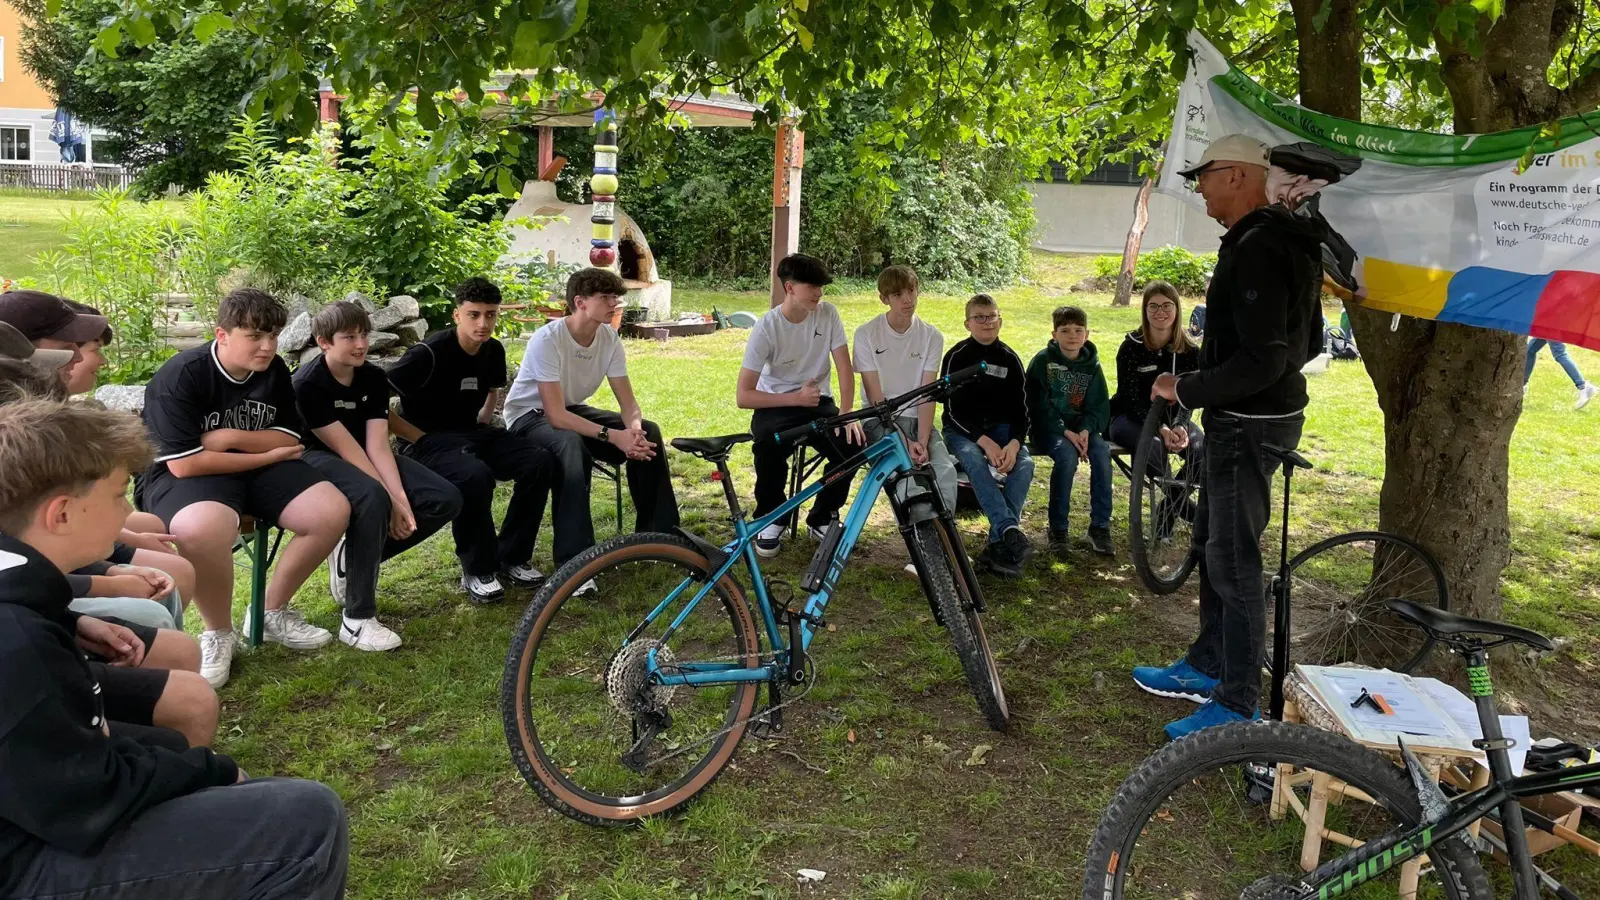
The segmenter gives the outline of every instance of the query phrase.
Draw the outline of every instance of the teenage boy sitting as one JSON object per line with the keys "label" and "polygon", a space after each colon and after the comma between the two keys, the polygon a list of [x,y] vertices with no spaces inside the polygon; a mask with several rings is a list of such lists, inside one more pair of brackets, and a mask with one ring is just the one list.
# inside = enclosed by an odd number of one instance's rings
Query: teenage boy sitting
{"label": "teenage boy sitting", "polygon": [[291,598],[335,545],[347,526],[350,506],[338,490],[302,459],[301,427],[288,366],[276,354],[278,334],[288,318],[284,306],[263,290],[241,287],[220,300],[215,340],[173,356],[147,385],[143,416],[159,454],[140,484],[141,505],[163,522],[197,572],[194,602],[206,626],[201,636],[202,673],[215,688],[227,682],[236,644],[232,619],[233,573],[232,550],[243,514],[276,524],[296,535],[281,552],[265,597],[264,638],[292,649],[307,650],[324,646],[333,636],[326,630],[312,625],[288,605]]}
{"label": "teenage boy sitting", "polygon": [[[390,414],[390,428],[406,443],[401,452],[433,471],[457,488],[464,504],[451,525],[463,572],[461,585],[473,603],[492,603],[504,597],[499,575],[519,587],[534,587],[543,577],[531,560],[555,462],[550,453],[524,437],[490,425],[507,373],[505,349],[493,336],[503,297],[498,287],[484,278],[472,278],[455,287],[454,327],[438,332],[410,348],[389,373],[389,380],[399,396],[399,407]],[[497,539],[493,520],[492,505],[496,481],[511,481],[516,484]]]}
{"label": "teenage boy sitting", "polygon": [[1094,343],[1089,340],[1087,312],[1075,306],[1061,306],[1052,311],[1053,334],[1047,345],[1034,356],[1027,369],[1027,387],[1033,446],[1055,460],[1050,482],[1048,513],[1051,550],[1058,552],[1067,549],[1071,491],[1080,460],[1090,462],[1090,523],[1087,534],[1092,551],[1105,555],[1115,554],[1109,527],[1112,508],[1112,479],[1110,446],[1104,436],[1110,421],[1109,392]]}
{"label": "teenage boy sitting", "polygon": [[0,409],[0,685],[0,863],[0,897],[116,896],[120,900],[165,900],[172,897],[293,897],[332,900],[342,895],[347,859],[346,817],[336,793],[314,782],[271,779],[247,782],[232,760],[201,747],[177,752],[115,735],[109,724],[107,691],[82,656],[86,650],[119,662],[133,662],[144,652],[139,639],[126,629],[68,612],[69,591],[62,574],[106,556],[129,509],[125,497],[129,474],[151,461],[151,450],[138,422],[123,414],[44,401],[27,401]]}
{"label": "teenage boy sitting", "polygon": [[57,369],[64,385],[81,357],[78,349],[81,344],[101,337],[109,328],[107,319],[102,316],[77,312],[61,298],[44,292],[29,290],[17,290],[0,294],[0,321],[11,326],[20,333],[38,350],[55,350],[71,352],[70,360]]}
{"label": "teenage boy sitting", "polygon": [[[596,458],[615,464],[625,464],[628,486],[636,509],[636,531],[669,532],[679,525],[679,512],[659,426],[644,419],[629,379],[623,342],[608,322],[627,290],[619,276],[607,269],[587,268],[572,274],[566,286],[567,315],[540,328],[529,342],[505,404],[504,415],[510,429],[553,454],[559,471],[554,482],[553,557],[557,568],[595,543],[590,497],[592,460]],[[621,412],[598,409],[586,404],[604,382],[609,383]]]}
{"label": "teenage boy sitting", "polygon": [[380,564],[428,538],[461,512],[462,498],[454,486],[415,460],[395,457],[390,446],[388,426],[390,385],[382,370],[365,362],[371,325],[367,312],[354,303],[338,302],[325,307],[312,320],[312,332],[322,355],[297,369],[293,381],[300,415],[308,431],[304,460],[340,489],[351,506],[349,527],[329,560],[330,585],[334,598],[344,607],[339,639],[359,650],[384,651],[401,647],[401,638],[376,619],[376,583]]}
{"label": "teenage boy sitting", "polygon": [[954,345],[942,360],[941,376],[981,363],[988,364],[984,375],[947,399],[943,416],[944,439],[967,476],[990,524],[985,561],[998,574],[1018,576],[1034,549],[1019,524],[1034,471],[1034,464],[1023,442],[1029,431],[1024,367],[1018,355],[999,338],[1003,320],[998,305],[988,294],[975,294],[965,305],[965,326],[970,336]]}
{"label": "teenage boy sitting", "polygon": [[[859,374],[867,403],[876,404],[936,380],[943,353],[943,334],[916,315],[920,289],[919,278],[910,266],[896,265],[882,270],[877,281],[878,293],[886,311],[858,328],[853,339],[853,366]],[[900,412],[898,424],[912,439],[908,448],[914,464],[931,464],[937,488],[946,509],[955,511],[957,482],[954,463],[939,432],[933,426],[935,403],[928,401]],[[867,425],[868,438],[875,441],[881,436],[881,426],[871,421]]]}
{"label": "teenage boy sitting", "polygon": [[[754,410],[751,425],[754,442],[756,519],[769,514],[786,502],[790,458],[795,445],[775,442],[772,436],[786,429],[851,411],[854,400],[854,376],[843,324],[835,307],[822,299],[824,287],[833,281],[820,259],[796,253],[781,259],[776,274],[785,292],[781,304],[765,313],[750,332],[737,385],[738,408]],[[821,540],[834,516],[847,501],[851,477],[833,480],[816,495],[806,520],[811,534]],[[850,456],[845,443],[863,444],[864,438],[860,423],[850,423],[842,434],[814,434],[803,440],[829,460],[824,477]],[[755,541],[759,556],[777,556],[787,521],[778,521],[761,530]],[[830,362],[838,369],[841,403],[836,405],[831,395]]]}

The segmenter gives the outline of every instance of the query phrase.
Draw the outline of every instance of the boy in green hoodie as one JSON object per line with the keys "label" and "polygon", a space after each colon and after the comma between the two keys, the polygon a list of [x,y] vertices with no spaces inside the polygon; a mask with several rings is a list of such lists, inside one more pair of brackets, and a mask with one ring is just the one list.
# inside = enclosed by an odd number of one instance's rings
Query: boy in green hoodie
{"label": "boy in green hoodie", "polygon": [[1057,552],[1067,549],[1071,489],[1080,461],[1090,462],[1090,511],[1089,544],[1097,554],[1114,555],[1109,526],[1112,507],[1112,483],[1110,447],[1104,435],[1110,420],[1109,392],[1094,343],[1089,341],[1088,318],[1083,309],[1067,305],[1053,310],[1053,337],[1028,365],[1026,383],[1034,451],[1048,454],[1054,461],[1048,508],[1051,549]]}

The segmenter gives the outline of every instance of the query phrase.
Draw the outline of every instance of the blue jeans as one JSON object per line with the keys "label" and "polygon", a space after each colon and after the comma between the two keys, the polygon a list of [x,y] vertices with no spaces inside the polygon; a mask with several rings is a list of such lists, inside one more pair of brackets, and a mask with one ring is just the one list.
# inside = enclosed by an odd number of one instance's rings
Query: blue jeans
{"label": "blue jeans", "polygon": [[[979,503],[990,523],[989,542],[996,543],[1007,528],[1020,526],[1020,519],[1034,472],[1034,463],[1025,446],[1020,447],[1015,465],[1001,486],[990,473],[987,457],[977,443],[951,429],[944,433],[945,444],[967,474]],[[986,435],[1003,447],[1010,441],[1009,428],[1002,426]]]}
{"label": "blue jeans", "polygon": [[[1076,447],[1062,435],[1055,435],[1046,448],[1055,465],[1051,476],[1048,509],[1049,527],[1052,532],[1064,532],[1068,530],[1071,493],[1080,458]],[[1090,528],[1109,528],[1112,509],[1112,477],[1110,445],[1100,434],[1089,433],[1088,458],[1090,469]]]}
{"label": "blue jeans", "polygon": [[1539,351],[1548,344],[1552,356],[1563,368],[1576,387],[1580,389],[1586,386],[1586,380],[1568,354],[1565,344],[1540,338],[1529,339],[1526,353],[1525,374],[1524,383],[1527,384],[1531,377]]}

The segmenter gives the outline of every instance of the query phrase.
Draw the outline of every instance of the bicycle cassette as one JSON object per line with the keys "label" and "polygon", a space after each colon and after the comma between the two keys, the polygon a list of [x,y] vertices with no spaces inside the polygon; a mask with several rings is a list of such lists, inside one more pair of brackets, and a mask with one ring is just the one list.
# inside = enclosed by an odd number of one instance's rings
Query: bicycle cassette
{"label": "bicycle cassette", "polygon": [[670,648],[653,639],[640,639],[625,646],[616,653],[608,664],[605,679],[608,697],[616,710],[629,716],[648,711],[654,712],[665,710],[678,686],[652,683],[649,668],[650,651],[655,650],[658,670],[671,669],[674,658]]}

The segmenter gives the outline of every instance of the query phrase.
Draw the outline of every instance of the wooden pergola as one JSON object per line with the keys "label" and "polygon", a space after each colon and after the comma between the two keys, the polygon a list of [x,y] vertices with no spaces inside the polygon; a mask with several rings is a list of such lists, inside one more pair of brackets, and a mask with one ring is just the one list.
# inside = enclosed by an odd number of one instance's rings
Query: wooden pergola
{"label": "wooden pergola", "polygon": [[[789,118],[781,122],[776,132],[773,179],[773,212],[769,269],[771,281],[771,305],[776,306],[782,299],[782,288],[775,275],[778,262],[786,255],[797,252],[799,243],[802,170],[804,166],[804,134]],[[575,110],[552,99],[538,103],[538,170],[540,179],[553,181],[566,161],[557,162],[554,153],[554,129],[558,127],[593,127],[595,111],[603,107],[604,94],[598,91],[586,95],[588,108]],[[752,127],[757,106],[735,96],[723,94],[695,95],[670,98],[670,109],[687,120],[691,127]],[[319,99],[320,118],[326,122],[337,122],[345,98],[333,92],[328,82],[322,83]],[[485,94],[506,98],[509,75],[484,88]]]}

